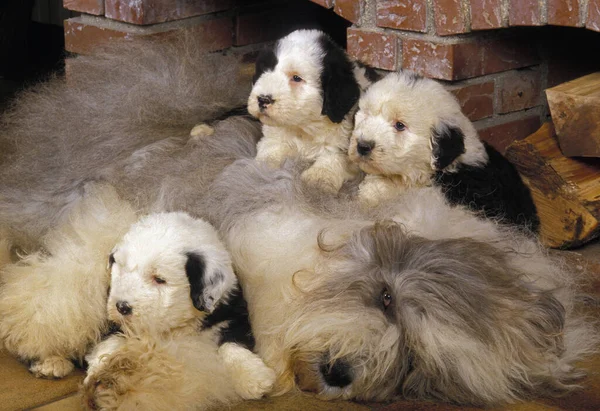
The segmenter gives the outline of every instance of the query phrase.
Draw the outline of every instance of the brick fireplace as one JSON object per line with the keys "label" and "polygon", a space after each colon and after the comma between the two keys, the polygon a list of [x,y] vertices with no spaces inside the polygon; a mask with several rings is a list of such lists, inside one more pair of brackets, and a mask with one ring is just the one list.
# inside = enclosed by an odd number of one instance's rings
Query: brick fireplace
{"label": "brick fireplace", "polygon": [[549,117],[544,90],[557,84],[600,69],[600,0],[281,0],[64,0],[65,8],[83,13],[65,22],[66,49],[75,53],[91,53],[99,44],[119,38],[134,38],[140,36],[159,36],[163,33],[179,30],[193,30],[198,33],[199,46],[212,50],[231,48],[249,54],[278,37],[298,27],[316,26],[326,30],[341,44],[346,44],[349,54],[378,69],[389,71],[409,69],[425,76],[443,81],[461,102],[464,111],[475,124],[481,136],[501,151],[513,140],[523,138],[535,131]]}

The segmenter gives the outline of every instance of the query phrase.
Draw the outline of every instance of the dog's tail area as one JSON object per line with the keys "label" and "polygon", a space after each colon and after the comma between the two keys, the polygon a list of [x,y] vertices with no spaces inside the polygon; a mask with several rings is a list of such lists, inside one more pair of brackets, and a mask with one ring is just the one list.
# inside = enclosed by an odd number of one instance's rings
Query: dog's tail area
{"label": "dog's tail area", "polygon": [[244,106],[251,87],[251,79],[245,64],[233,53],[207,53],[199,47],[197,37],[188,33],[184,35],[122,42],[111,46],[92,56],[80,56],[68,61],[66,78],[58,76],[21,93],[6,112],[0,116],[0,145],[3,149],[0,155],[0,229],[8,230],[19,246],[44,235],[48,228],[59,224],[75,203],[80,200],[86,182],[103,180],[118,168],[120,163],[141,148],[158,141],[171,142],[176,145],[186,142],[194,125],[219,118],[237,107]]}

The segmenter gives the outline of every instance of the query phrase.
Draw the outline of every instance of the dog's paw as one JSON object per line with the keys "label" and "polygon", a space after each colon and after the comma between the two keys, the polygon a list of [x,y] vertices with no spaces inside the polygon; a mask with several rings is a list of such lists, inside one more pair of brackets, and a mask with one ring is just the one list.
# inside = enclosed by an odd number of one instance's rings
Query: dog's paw
{"label": "dog's paw", "polygon": [[74,367],[73,363],[71,361],[59,356],[52,356],[42,360],[33,362],[29,369],[37,378],[60,378],[64,377],[73,371]]}
{"label": "dog's paw", "polygon": [[258,399],[269,393],[273,389],[276,378],[275,372],[270,368],[266,366],[260,357],[248,350],[234,343],[225,343],[219,349],[219,353],[225,364],[230,370],[235,390],[239,396],[246,400],[251,399]]}
{"label": "dog's paw", "polygon": [[191,139],[195,141],[198,141],[205,137],[210,136],[214,134],[214,128],[205,123],[201,123],[194,126],[191,131],[190,134]]}
{"label": "dog's paw", "polygon": [[338,176],[333,175],[329,170],[317,167],[310,167],[302,173],[301,180],[306,184],[310,186],[315,187],[326,193],[333,194],[337,194],[343,182]]}

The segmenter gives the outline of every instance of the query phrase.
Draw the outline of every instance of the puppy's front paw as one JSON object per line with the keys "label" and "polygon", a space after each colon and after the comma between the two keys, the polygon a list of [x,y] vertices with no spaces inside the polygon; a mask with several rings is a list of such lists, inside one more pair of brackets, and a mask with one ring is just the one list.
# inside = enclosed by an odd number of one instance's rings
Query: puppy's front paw
{"label": "puppy's front paw", "polygon": [[310,186],[315,187],[326,193],[333,194],[337,194],[342,184],[340,181],[341,179],[337,178],[327,169],[316,167],[310,167],[302,173],[301,178],[304,183]]}
{"label": "puppy's front paw", "polygon": [[225,343],[219,349],[219,354],[230,371],[235,389],[238,395],[244,399],[258,399],[269,393],[273,389],[276,378],[275,372],[270,368],[266,366],[260,357],[245,348],[233,343]]}
{"label": "puppy's front paw", "polygon": [[32,363],[29,369],[37,378],[60,378],[64,377],[73,371],[74,367],[73,363],[69,360],[58,356],[53,356],[37,361]]}
{"label": "puppy's front paw", "polygon": [[195,141],[198,141],[203,138],[214,134],[214,128],[204,123],[200,123],[193,127],[190,133],[190,137]]}

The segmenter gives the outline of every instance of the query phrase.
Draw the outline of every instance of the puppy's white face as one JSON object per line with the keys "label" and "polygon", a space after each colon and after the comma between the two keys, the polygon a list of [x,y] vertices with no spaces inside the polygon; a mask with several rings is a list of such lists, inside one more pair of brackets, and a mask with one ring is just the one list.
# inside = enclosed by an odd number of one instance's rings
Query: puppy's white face
{"label": "puppy's white face", "polygon": [[[457,145],[453,159],[463,153],[464,145],[462,130],[464,123],[468,121],[461,112],[456,99],[438,83],[432,80],[419,77],[409,72],[391,73],[370,87],[360,100],[349,148],[349,157],[367,173],[381,175],[401,175],[409,182],[419,182],[428,181],[431,175],[438,167],[438,163],[447,166],[438,162],[440,155],[436,138],[442,134],[445,142],[448,128],[459,130]],[[469,128],[478,139],[469,122]]]}
{"label": "puppy's white face", "polygon": [[109,319],[127,328],[164,332],[188,324],[205,312],[211,312],[222,298],[226,298],[238,281],[233,272],[230,257],[212,226],[204,221],[195,219],[183,213],[158,213],[144,217],[134,225],[114,249],[109,260],[111,271],[111,287],[107,305]]}
{"label": "puppy's white face", "polygon": [[248,101],[248,111],[264,124],[275,126],[301,125],[307,122],[312,122],[323,117],[321,113],[323,102],[320,78],[324,53],[319,42],[322,33],[315,30],[298,30],[280,40],[265,64],[265,69],[255,82]]}

